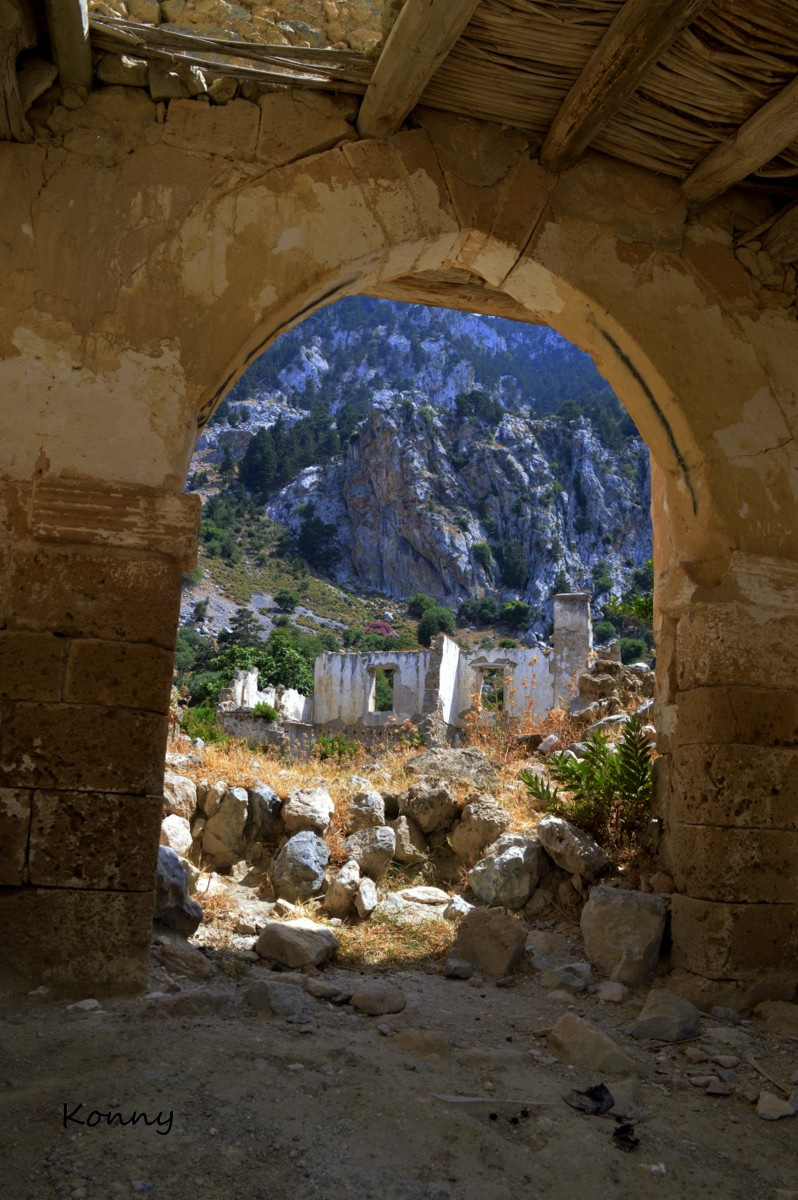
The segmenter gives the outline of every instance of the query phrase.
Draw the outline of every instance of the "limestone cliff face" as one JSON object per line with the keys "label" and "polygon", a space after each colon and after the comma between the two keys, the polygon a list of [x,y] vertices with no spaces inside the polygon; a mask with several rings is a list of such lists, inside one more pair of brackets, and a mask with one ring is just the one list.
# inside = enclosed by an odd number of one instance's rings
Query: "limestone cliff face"
{"label": "limestone cliff face", "polygon": [[[552,592],[564,586],[601,592],[595,577],[610,578],[615,592],[621,590],[632,567],[641,565],[651,554],[648,512],[648,454],[642,443],[631,439],[620,452],[609,451],[597,438],[588,419],[551,423],[505,412],[498,426],[462,422],[454,413],[385,391],[378,396],[342,458],[326,466],[306,469],[268,505],[271,516],[298,529],[302,504],[313,503],[319,516],[336,527],[344,555],[338,571],[340,581],[402,599],[418,589],[448,602],[494,590],[521,597],[546,610]],[[487,559],[482,542],[491,547],[492,565]]]}

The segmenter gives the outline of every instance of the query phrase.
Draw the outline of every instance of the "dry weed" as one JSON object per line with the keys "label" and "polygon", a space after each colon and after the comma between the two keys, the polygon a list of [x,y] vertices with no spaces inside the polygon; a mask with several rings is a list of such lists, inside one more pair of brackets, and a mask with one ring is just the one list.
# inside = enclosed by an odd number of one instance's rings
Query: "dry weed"
{"label": "dry weed", "polygon": [[452,923],[439,919],[426,921],[419,925],[400,926],[376,914],[370,920],[356,925],[340,927],[336,931],[340,944],[338,959],[342,966],[368,966],[388,968],[400,967],[425,970],[439,970],[441,960],[448,956],[456,934]]}

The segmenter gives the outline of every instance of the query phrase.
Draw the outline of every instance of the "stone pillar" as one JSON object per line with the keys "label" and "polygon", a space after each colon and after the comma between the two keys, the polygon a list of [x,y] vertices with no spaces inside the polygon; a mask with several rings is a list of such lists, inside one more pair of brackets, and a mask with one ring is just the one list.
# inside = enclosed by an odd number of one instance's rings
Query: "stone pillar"
{"label": "stone pillar", "polygon": [[592,625],[590,611],[590,596],[587,592],[555,595],[553,605],[552,668],[555,705],[562,704],[566,707],[571,699],[577,694],[577,678],[585,671],[592,648]]}
{"label": "stone pillar", "polygon": [[659,771],[665,822],[665,854],[677,889],[672,901],[673,966],[726,985],[726,993],[750,1002],[765,997],[793,998],[798,982],[798,604],[798,562],[735,552],[724,576],[713,586],[696,582],[690,568],[674,568],[662,578],[662,617],[658,643],[660,747],[665,753]]}
{"label": "stone pillar", "polygon": [[0,599],[0,934],[5,970],[21,977],[74,988],[131,989],[145,979],[154,897],[154,877],[161,815],[164,755],[182,572],[195,555],[198,509],[194,498],[150,488],[44,481],[34,484],[9,484],[0,495],[5,522],[0,551],[4,587]]}

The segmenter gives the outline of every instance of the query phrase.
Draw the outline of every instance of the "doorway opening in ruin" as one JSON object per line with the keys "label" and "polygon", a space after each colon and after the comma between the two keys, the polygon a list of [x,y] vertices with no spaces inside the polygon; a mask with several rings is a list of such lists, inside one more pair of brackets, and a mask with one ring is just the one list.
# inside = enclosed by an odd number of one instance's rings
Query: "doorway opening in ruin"
{"label": "doorway opening in ruin", "polygon": [[394,711],[394,685],[396,668],[382,667],[373,671],[369,700],[369,712],[388,713]]}
{"label": "doorway opening in ruin", "polygon": [[480,703],[483,710],[498,715],[504,711],[505,705],[505,676],[503,668],[496,669],[482,669],[480,683]]}

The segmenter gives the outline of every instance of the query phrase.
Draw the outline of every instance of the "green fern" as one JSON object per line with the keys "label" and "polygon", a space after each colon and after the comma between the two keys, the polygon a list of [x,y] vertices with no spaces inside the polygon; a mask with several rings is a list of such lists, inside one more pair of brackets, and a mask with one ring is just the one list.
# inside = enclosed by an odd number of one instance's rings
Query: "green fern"
{"label": "green fern", "polygon": [[549,763],[549,771],[556,788],[527,770],[519,774],[530,794],[544,811],[564,818],[588,832],[605,845],[616,849],[629,844],[642,832],[651,812],[653,777],[650,745],[638,717],[633,717],[626,723],[614,753],[610,753],[608,738],[597,732],[586,740],[586,753],[581,760],[554,754]]}

